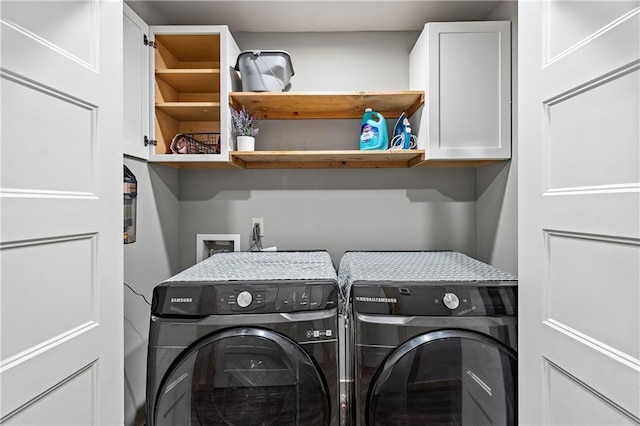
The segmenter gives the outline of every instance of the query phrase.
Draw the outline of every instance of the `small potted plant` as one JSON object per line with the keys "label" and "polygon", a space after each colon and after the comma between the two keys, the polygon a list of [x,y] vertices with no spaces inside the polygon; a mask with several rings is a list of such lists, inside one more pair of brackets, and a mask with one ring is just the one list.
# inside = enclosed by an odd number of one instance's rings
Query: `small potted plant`
{"label": "small potted plant", "polygon": [[236,135],[237,143],[237,151],[254,151],[255,147],[255,137],[258,133],[259,129],[259,124],[252,113],[246,110],[244,104],[239,111],[232,108],[231,112],[232,116],[232,132]]}

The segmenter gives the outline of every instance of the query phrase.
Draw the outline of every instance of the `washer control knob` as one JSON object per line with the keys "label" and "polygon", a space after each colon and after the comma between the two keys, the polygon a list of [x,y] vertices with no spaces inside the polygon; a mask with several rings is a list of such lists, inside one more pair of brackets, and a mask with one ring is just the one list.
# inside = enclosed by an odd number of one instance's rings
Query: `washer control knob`
{"label": "washer control knob", "polygon": [[243,291],[238,294],[238,295],[236,300],[238,305],[242,308],[249,306],[252,302],[253,297],[251,293],[247,291]]}
{"label": "washer control knob", "polygon": [[452,293],[446,293],[443,297],[443,302],[445,306],[451,310],[454,310],[458,308],[459,304],[459,299],[456,294]]}

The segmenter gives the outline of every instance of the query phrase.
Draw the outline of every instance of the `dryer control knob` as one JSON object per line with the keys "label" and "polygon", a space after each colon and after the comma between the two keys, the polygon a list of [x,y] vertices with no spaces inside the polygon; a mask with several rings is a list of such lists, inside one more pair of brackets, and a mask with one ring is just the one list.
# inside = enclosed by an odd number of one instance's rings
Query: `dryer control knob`
{"label": "dryer control knob", "polygon": [[447,308],[451,309],[449,310],[454,310],[458,308],[459,304],[459,299],[456,294],[452,293],[446,293],[443,297],[443,302]]}
{"label": "dryer control knob", "polygon": [[242,308],[244,308],[250,305],[252,301],[253,298],[251,293],[247,291],[243,291],[238,294],[238,295],[236,300],[238,305]]}

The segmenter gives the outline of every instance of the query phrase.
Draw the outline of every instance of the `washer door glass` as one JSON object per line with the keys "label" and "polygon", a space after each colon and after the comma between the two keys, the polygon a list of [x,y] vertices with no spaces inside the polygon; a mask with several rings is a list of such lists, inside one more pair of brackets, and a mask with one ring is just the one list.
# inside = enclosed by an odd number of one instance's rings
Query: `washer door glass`
{"label": "washer door glass", "polygon": [[327,425],[330,417],[327,386],[319,370],[306,352],[295,342],[275,332],[252,328],[235,328],[209,336],[185,352],[171,368],[163,380],[155,406],[155,426],[194,425]]}
{"label": "washer door glass", "polygon": [[515,425],[517,408],[517,361],[514,353],[495,340],[477,333],[459,330],[445,330],[425,334],[408,341],[393,352],[374,376],[367,400],[367,425],[467,425],[471,426],[490,425]]}

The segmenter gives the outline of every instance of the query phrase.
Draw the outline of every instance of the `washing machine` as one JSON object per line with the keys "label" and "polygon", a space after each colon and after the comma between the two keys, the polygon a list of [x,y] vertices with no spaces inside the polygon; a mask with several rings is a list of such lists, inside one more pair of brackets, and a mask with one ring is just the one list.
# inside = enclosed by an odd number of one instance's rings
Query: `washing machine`
{"label": "washing machine", "polygon": [[351,419],[355,425],[469,425],[517,425],[517,279],[511,274],[458,252],[347,252],[341,260],[339,268],[340,287],[349,313],[349,335],[351,387],[348,404]]}
{"label": "washing machine", "polygon": [[337,315],[338,295],[336,270],[328,254],[322,251],[305,252],[241,252],[216,254],[158,285],[153,292],[149,337],[147,377],[147,426],[258,425],[338,425],[339,417]]}

